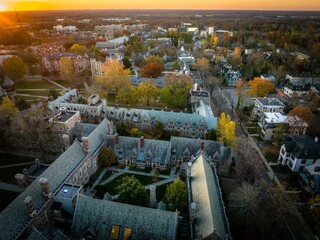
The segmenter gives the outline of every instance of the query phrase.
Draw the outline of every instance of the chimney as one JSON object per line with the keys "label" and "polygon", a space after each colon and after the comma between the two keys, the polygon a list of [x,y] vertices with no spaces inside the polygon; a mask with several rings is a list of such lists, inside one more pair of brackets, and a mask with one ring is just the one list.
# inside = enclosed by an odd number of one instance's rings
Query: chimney
{"label": "chimney", "polygon": [[190,216],[192,223],[194,221],[196,210],[196,203],[192,202],[190,205]]}
{"label": "chimney", "polygon": [[115,104],[115,109],[119,109],[119,104]]}
{"label": "chimney", "polygon": [[68,148],[70,145],[70,139],[68,134],[64,134],[62,135],[63,141],[65,148]]}
{"label": "chimney", "polygon": [[89,141],[87,137],[83,137],[81,138],[82,142],[83,148],[86,153],[89,153],[90,152],[90,148]]}
{"label": "chimney", "polygon": [[204,149],[204,142],[201,142],[200,147],[201,151],[205,150]]}
{"label": "chimney", "polygon": [[130,110],[130,105],[127,105],[127,110]]}
{"label": "chimney", "polygon": [[29,196],[25,198],[24,202],[27,208],[29,214],[31,215],[35,210],[34,204],[33,203],[32,198],[33,197]]}
{"label": "chimney", "polygon": [[37,157],[37,159],[35,159],[35,163],[38,169],[40,166],[40,161]]}
{"label": "chimney", "polygon": [[156,196],[156,186],[154,185],[152,185],[149,187],[150,191],[150,205],[151,207],[155,207],[157,203]]}
{"label": "chimney", "polygon": [[19,173],[15,175],[16,180],[20,189],[23,189],[28,185],[27,180],[24,174],[19,174]]}
{"label": "chimney", "polygon": [[116,133],[115,137],[115,141],[116,147],[119,143],[119,135],[120,134]]}
{"label": "chimney", "polygon": [[317,136],[314,138],[314,142],[318,143],[319,138]]}
{"label": "chimney", "polygon": [[143,151],[144,149],[144,136],[141,136],[140,139],[140,151]]}
{"label": "chimney", "polygon": [[52,196],[52,194],[48,183],[48,179],[46,178],[40,178],[38,181],[40,184],[42,192],[43,195],[49,198],[53,197]]}

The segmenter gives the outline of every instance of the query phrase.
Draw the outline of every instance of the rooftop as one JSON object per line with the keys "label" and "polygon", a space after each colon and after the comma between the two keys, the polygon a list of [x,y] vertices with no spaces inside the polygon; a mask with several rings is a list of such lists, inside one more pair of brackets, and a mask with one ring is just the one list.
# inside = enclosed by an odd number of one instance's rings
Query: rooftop
{"label": "rooftop", "polygon": [[64,112],[63,110],[61,111],[51,119],[50,120],[50,121],[61,122],[67,122],[67,121],[78,113],[78,111],[65,110]]}
{"label": "rooftop", "polygon": [[282,114],[278,112],[265,112],[264,114],[265,118],[264,120],[268,123],[282,123],[286,120],[287,116]]}
{"label": "rooftop", "polygon": [[70,199],[74,197],[81,187],[82,186],[77,185],[67,184],[63,184],[60,188],[55,194],[56,197],[63,198],[70,198]]}
{"label": "rooftop", "polygon": [[279,99],[275,98],[255,98],[255,101],[260,103],[261,105],[266,106],[283,106],[283,107],[285,106]]}

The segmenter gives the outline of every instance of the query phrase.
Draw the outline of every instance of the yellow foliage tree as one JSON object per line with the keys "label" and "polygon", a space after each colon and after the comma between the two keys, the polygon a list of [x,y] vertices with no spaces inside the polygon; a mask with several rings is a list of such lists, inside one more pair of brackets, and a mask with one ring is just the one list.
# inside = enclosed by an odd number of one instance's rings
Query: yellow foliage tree
{"label": "yellow foliage tree", "polygon": [[256,97],[264,97],[268,96],[269,93],[274,90],[275,86],[272,82],[266,79],[258,78],[260,77],[255,77],[254,79],[248,82],[249,86],[249,92],[251,96]]}
{"label": "yellow foliage tree", "polygon": [[227,146],[235,147],[236,143],[235,128],[235,124],[232,120],[231,122],[231,117],[223,112],[220,116],[217,123],[217,129],[218,141],[224,142]]}
{"label": "yellow foliage tree", "polygon": [[0,115],[5,116],[12,117],[16,116],[18,112],[18,108],[16,107],[14,102],[9,99],[9,97],[5,96],[7,97],[4,97],[0,106]]}
{"label": "yellow foliage tree", "polygon": [[158,95],[159,91],[157,87],[153,82],[152,80],[147,80],[143,82],[141,82],[138,86],[138,92],[140,97],[144,100],[147,105],[149,105],[151,101],[155,99]]}
{"label": "yellow foliage tree", "polygon": [[105,89],[110,93],[117,94],[121,88],[125,88],[131,84],[130,80],[130,69],[125,69],[123,64],[116,60],[112,60],[107,62],[102,66],[102,69],[104,73],[102,77],[97,77],[97,80],[96,78],[98,84]]}
{"label": "yellow foliage tree", "polygon": [[210,66],[209,64],[209,60],[205,58],[201,58],[197,59],[197,60],[195,65],[197,69],[201,71],[206,72],[208,71]]}
{"label": "yellow foliage tree", "polygon": [[68,81],[68,85],[72,87],[74,87],[77,83],[77,78],[75,73],[74,70],[73,64],[71,58],[67,57],[61,57],[59,61],[60,73],[60,77],[63,79]]}
{"label": "yellow foliage tree", "polygon": [[215,48],[216,48],[217,44],[218,44],[219,40],[217,36],[213,35],[212,40],[212,47]]}

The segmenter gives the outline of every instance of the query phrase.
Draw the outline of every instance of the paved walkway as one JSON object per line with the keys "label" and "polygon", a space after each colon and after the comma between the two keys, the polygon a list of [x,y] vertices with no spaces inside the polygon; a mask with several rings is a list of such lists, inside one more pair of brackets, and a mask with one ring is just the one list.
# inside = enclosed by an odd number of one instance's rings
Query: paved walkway
{"label": "paved walkway", "polygon": [[98,185],[101,180],[106,172],[107,172],[107,168],[104,168],[100,175],[98,177],[93,184],[91,188],[92,191],[94,189],[96,185]]}
{"label": "paved walkway", "polygon": [[172,182],[176,179],[177,176],[175,176],[175,177],[167,179],[157,182],[144,186],[145,189],[149,189],[151,185],[152,186],[157,186],[155,187],[162,185]]}
{"label": "paved walkway", "polygon": [[44,81],[45,80],[61,88],[65,90],[67,89],[69,89],[64,86],[60,84],[59,84],[52,80],[46,77],[44,77]]}
{"label": "paved walkway", "polygon": [[[108,170],[116,171],[129,174],[134,174],[138,175],[149,176],[151,177],[156,176],[152,173],[139,172],[137,171],[129,170],[129,168],[127,167],[124,169],[122,169],[111,167],[107,169],[110,169]],[[160,178],[165,178],[167,179],[173,177],[170,175],[171,176],[167,175],[159,175]]]}
{"label": "paved walkway", "polygon": [[22,191],[18,186],[18,185],[11,184],[2,182],[0,182],[0,189],[10,191],[16,192],[20,192]]}
{"label": "paved walkway", "polygon": [[33,164],[36,162],[32,161],[29,161],[31,162],[26,162],[13,164],[9,164],[0,166],[0,169],[13,167],[27,165]]}
{"label": "paved walkway", "polygon": [[21,96],[31,97],[40,98],[47,99],[50,97],[46,96],[33,95],[29,94],[21,94],[17,93],[16,95]]}
{"label": "paved walkway", "polygon": [[102,181],[101,185],[105,185],[113,180],[119,176],[123,174],[123,172],[114,172],[110,177],[103,182]]}

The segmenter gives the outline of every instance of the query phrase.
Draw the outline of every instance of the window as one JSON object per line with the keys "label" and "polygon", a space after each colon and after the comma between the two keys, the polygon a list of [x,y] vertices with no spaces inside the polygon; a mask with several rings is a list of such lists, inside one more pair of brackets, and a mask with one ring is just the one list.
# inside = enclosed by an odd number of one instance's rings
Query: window
{"label": "window", "polygon": [[119,231],[120,227],[118,226],[112,226],[111,234],[111,238],[114,239],[118,239],[119,235]]}
{"label": "window", "polygon": [[130,228],[124,228],[123,236],[123,240],[129,240],[131,237],[132,229]]}

